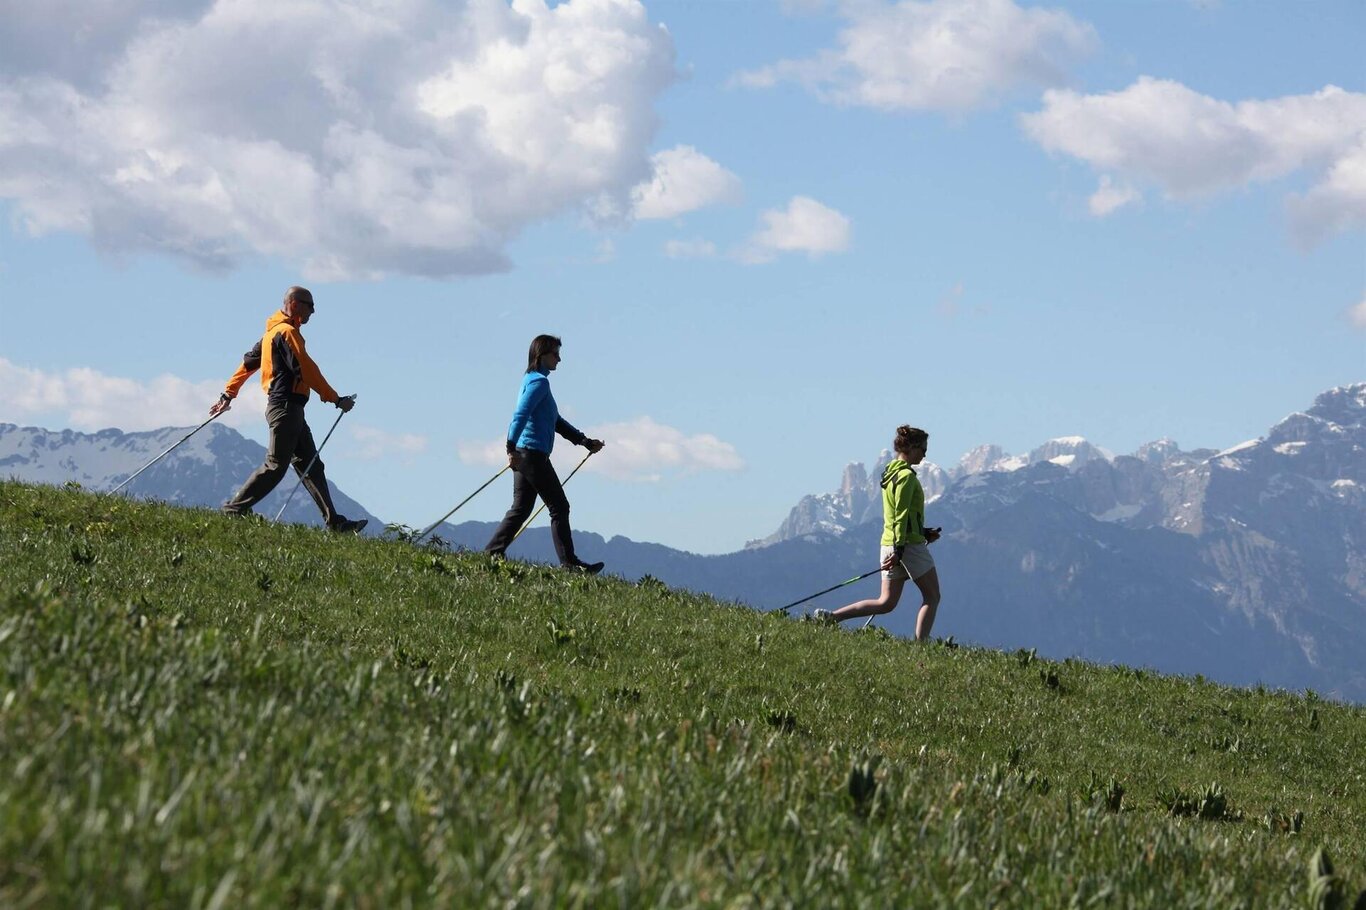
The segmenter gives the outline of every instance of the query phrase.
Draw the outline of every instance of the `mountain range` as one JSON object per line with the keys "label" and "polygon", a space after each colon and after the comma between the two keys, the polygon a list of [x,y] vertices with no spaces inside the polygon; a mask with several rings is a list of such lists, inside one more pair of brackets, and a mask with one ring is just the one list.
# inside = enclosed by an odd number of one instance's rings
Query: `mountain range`
{"label": "mountain range", "polygon": [[[0,423],[0,476],[56,485],[74,482],[93,491],[110,490],[183,438],[193,428],[167,428],[130,434],[111,428],[90,434],[68,430],[58,431]],[[187,506],[216,507],[232,496],[247,478],[265,460],[265,447],[220,424],[210,424],[123,488],[127,495]],[[321,526],[321,515],[305,490],[301,489],[291,498],[283,520]],[[329,481],[334,505],[345,517],[371,519],[367,533],[378,533],[383,523]],[[292,470],[270,495],[256,506],[255,513],[274,518],[298,481]]]}
{"label": "mountain range", "polygon": [[[1167,438],[1117,457],[1076,436],[1052,440],[1024,455],[1010,455],[994,445],[978,447],[949,469],[926,463],[918,468],[927,496],[927,521],[945,529],[934,549],[944,595],[935,632],[961,641],[1205,676],[1225,682],[1313,690],[1327,696],[1366,703],[1366,526],[1366,382],[1327,390],[1305,411],[1287,416],[1259,439],[1229,448],[1186,450]],[[575,530],[581,556],[606,560],[610,571],[634,580],[648,575],[670,584],[768,610],[875,567],[882,520],[878,479],[889,455],[883,452],[871,473],[858,463],[846,467],[837,490],[803,497],[776,531],[734,553],[706,557],[658,545]],[[143,434],[51,432],[0,424],[0,473],[49,484],[75,480],[93,489],[107,489],[186,432],[172,428]],[[191,505],[218,505],[261,460],[265,450],[229,429],[213,426],[129,486],[133,493]],[[436,531],[450,545],[478,549],[491,533],[492,523],[466,522]],[[553,561],[548,529],[530,529],[511,551],[519,558]],[[876,576],[803,605],[830,607],[877,592]],[[907,602],[876,622],[895,634],[912,635],[916,609]],[[301,492],[290,507],[290,519],[316,521],[316,511]],[[333,487],[339,509],[353,517],[374,517]]]}

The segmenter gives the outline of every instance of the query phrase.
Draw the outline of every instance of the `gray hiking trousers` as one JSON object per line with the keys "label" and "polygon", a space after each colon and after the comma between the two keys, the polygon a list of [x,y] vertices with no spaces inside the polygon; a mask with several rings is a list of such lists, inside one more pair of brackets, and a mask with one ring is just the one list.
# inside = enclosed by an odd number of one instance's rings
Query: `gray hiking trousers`
{"label": "gray hiking trousers", "polygon": [[318,507],[327,525],[333,525],[338,517],[331,499],[321,459],[316,459],[317,449],[309,427],[305,420],[303,400],[292,398],[285,402],[269,404],[266,413],[270,436],[266,461],[248,479],[235,496],[222,507],[225,512],[247,513],[276,487],[292,462],[296,472],[302,476],[302,483]]}

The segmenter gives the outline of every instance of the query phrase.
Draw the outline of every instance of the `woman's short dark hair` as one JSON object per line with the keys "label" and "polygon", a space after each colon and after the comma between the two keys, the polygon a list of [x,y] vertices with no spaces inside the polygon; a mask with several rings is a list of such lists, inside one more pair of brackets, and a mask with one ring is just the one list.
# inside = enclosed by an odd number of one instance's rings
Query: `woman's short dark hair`
{"label": "woman's short dark hair", "polygon": [[557,350],[561,347],[562,343],[559,337],[546,334],[542,334],[537,336],[532,340],[528,355],[528,364],[525,372],[531,372],[539,369],[539,361],[542,356]]}
{"label": "woman's short dark hair", "polygon": [[907,425],[903,425],[897,428],[896,435],[893,444],[895,451],[899,453],[907,453],[913,447],[926,445],[928,440],[928,434],[925,430]]}

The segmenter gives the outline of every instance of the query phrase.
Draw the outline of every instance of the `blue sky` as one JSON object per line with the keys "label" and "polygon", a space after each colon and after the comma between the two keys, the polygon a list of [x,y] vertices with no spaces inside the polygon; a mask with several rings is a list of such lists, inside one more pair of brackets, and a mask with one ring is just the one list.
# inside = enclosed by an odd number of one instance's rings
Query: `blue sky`
{"label": "blue sky", "polygon": [[[329,477],[385,520],[425,526],[493,474],[531,336],[548,330],[564,337],[564,363],[552,382],[564,414],[609,445],[568,487],[576,526],[703,552],[725,552],[772,531],[802,494],[833,489],[846,462],[873,460],[903,421],[931,431],[930,460],[947,465],[984,442],[1022,453],[1054,437],[1078,434],[1119,455],[1165,435],[1188,447],[1227,447],[1256,436],[1327,388],[1366,378],[1366,8],[1361,3],[1012,3],[1007,0],[720,2],[296,2],[292,0],[119,0],[94,13],[73,0],[5,14],[0,45],[0,421],[55,428],[136,430],[196,423],[291,283],[311,286],[320,308],[305,332],[310,350],[337,389],[361,396],[328,447]],[[508,505],[508,483],[484,493],[456,517],[495,520]],[[264,441],[260,399],[245,395],[226,420]],[[310,420],[320,435],[337,412],[314,403]],[[556,459],[566,473],[584,452],[562,443]]]}

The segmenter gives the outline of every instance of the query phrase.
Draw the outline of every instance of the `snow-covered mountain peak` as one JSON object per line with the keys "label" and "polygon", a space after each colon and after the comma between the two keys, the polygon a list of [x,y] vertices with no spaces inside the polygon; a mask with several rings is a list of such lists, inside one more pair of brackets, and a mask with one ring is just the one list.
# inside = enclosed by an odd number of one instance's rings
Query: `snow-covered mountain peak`
{"label": "snow-covered mountain peak", "polygon": [[1144,461],[1159,465],[1182,454],[1179,444],[1169,437],[1163,437],[1157,440],[1145,444],[1139,447],[1133,456]]}
{"label": "snow-covered mountain peak", "polygon": [[1081,436],[1067,436],[1050,440],[1030,453],[1028,463],[1050,462],[1071,470],[1076,470],[1088,462],[1099,460],[1109,462],[1114,459],[1109,453],[1091,444]]}
{"label": "snow-covered mountain peak", "polygon": [[[69,430],[56,431],[0,423],[0,477],[15,477],[25,481],[58,485],[74,481],[91,490],[108,491],[185,438],[195,427],[169,427],[132,434],[109,428],[90,434]],[[265,448],[228,427],[214,422],[193,435],[122,489],[124,495],[155,498],[178,504],[218,507],[264,459]],[[286,520],[316,523],[321,519],[308,496],[295,496],[285,514]],[[375,518],[329,481],[335,505],[349,517]],[[258,513],[274,515],[295,484],[283,483],[257,508]],[[375,519],[373,526],[377,533],[382,523]]]}
{"label": "snow-covered mountain peak", "polygon": [[1259,438],[1245,441],[1216,453],[1211,459],[1218,459],[1249,451],[1261,444],[1263,439]]}
{"label": "snow-covered mountain peak", "polygon": [[1318,395],[1308,413],[1312,416],[1343,426],[1360,426],[1366,422],[1366,381],[1334,388]]}
{"label": "snow-covered mountain peak", "polygon": [[1015,471],[1027,466],[1029,462],[1026,457],[1009,455],[1000,445],[986,444],[977,447],[964,454],[960,460],[954,473],[958,477],[997,471]]}

